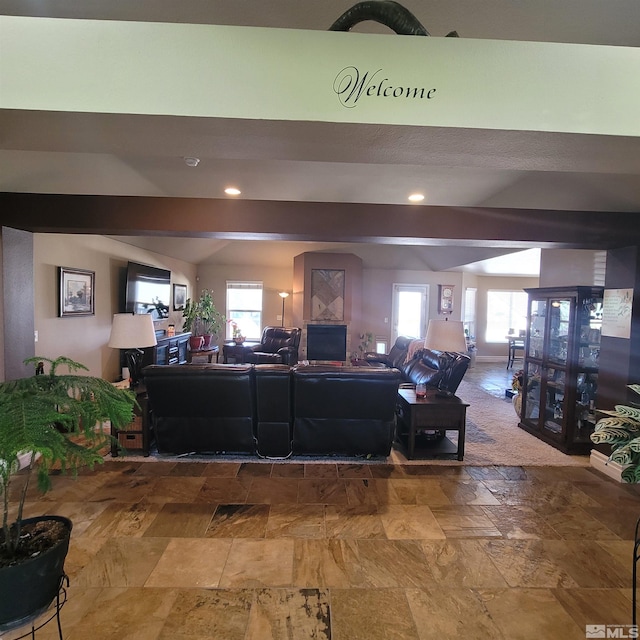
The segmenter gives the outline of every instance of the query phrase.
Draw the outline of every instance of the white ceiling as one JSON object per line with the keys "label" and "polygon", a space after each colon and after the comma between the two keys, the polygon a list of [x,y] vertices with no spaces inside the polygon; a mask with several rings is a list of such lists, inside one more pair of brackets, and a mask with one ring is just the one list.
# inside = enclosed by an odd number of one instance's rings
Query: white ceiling
{"label": "white ceiling", "polygon": [[[418,190],[426,194],[425,204],[545,209],[636,212],[640,210],[640,139],[541,133],[312,123],[255,122],[185,118],[0,111],[0,191],[9,191],[220,198],[224,187],[232,183],[242,188],[242,198],[265,200],[383,203],[405,204],[408,193]],[[440,36],[457,29],[460,37],[640,46],[640,3],[636,0],[557,0],[551,4],[535,0],[407,0],[403,2],[433,35]],[[41,0],[37,2],[3,0],[0,14],[99,19],[202,23],[326,30],[354,2],[333,0],[319,2],[247,0],[238,3],[227,0],[83,0]],[[494,273],[495,264],[486,259],[508,253],[509,249],[375,246],[350,244],[255,242],[243,248],[238,241],[186,238],[119,238],[130,243],[197,263],[234,263],[237,259],[290,266],[293,255],[309,250],[348,251],[359,254],[367,267],[441,270],[466,268],[477,273]],[[529,275],[528,261],[518,255],[515,268],[505,265],[498,273]],[[384,27],[368,21],[354,29],[397,36]],[[185,155],[201,158],[195,169],[184,165]],[[533,254],[533,269],[539,261],[539,252]]]}

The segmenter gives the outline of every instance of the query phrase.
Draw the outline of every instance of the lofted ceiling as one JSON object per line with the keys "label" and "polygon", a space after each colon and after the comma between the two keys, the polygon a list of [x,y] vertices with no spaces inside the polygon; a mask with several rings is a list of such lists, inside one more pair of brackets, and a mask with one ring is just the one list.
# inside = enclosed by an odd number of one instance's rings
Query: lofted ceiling
{"label": "lofted ceiling", "polygon": [[[636,212],[640,210],[640,138],[524,132],[296,122],[224,120],[155,116],[0,111],[0,192],[151,196],[187,198],[224,198],[223,187],[237,184],[246,200],[266,201],[405,204],[410,191],[425,192],[425,204],[445,206],[611,212]],[[544,41],[640,47],[640,4],[635,0],[559,0],[555,2],[496,0],[405,0],[405,4],[434,37],[456,30],[462,38]],[[306,251],[346,251],[360,255],[368,268],[455,270],[530,276],[536,270],[540,252],[529,252],[504,268],[489,259],[514,252],[514,248],[371,245],[360,243],[250,241],[209,238],[116,236],[119,240],[196,263],[248,263],[291,266],[293,256]],[[0,14],[73,18],[195,23],[325,30],[355,2],[332,0],[320,2],[246,0],[238,3],[227,0],[145,0],[41,1],[3,0]],[[383,26],[369,21],[356,26],[355,31],[394,34]],[[187,167],[184,157],[199,157],[198,167]]]}

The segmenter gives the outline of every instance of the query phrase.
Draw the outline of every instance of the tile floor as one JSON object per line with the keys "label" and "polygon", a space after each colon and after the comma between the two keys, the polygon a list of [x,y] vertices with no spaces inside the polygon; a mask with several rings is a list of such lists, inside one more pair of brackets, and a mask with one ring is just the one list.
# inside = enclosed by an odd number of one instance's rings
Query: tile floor
{"label": "tile floor", "polygon": [[[75,524],[66,568],[71,584],[62,616],[65,640],[285,640],[351,640],[504,639],[566,640],[586,638],[585,624],[631,625],[633,535],[640,508],[640,487],[619,484],[585,467],[481,467],[420,464],[395,466],[378,464],[141,462],[109,461],[76,479],[55,476],[53,490],[42,498],[33,491],[27,515],[54,513],[69,516]],[[42,640],[58,637],[53,624],[37,633]]]}

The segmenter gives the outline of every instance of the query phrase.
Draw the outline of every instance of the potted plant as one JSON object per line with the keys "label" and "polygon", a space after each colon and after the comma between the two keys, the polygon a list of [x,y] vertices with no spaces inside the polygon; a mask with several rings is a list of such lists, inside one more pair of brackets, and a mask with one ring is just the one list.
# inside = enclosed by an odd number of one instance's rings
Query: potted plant
{"label": "potted plant", "polygon": [[369,351],[369,347],[373,344],[374,340],[374,334],[371,332],[360,333],[359,336],[360,342],[358,346],[358,351],[353,352],[352,356],[352,360],[356,361],[366,357],[366,353]]}
{"label": "potted plant", "polygon": [[[124,429],[132,421],[135,398],[131,391],[119,389],[101,378],[74,374],[79,370],[87,370],[86,366],[64,357],[54,359],[30,358],[24,363],[37,365],[35,376],[0,383],[0,491],[3,501],[3,516],[0,540],[0,630],[16,626],[39,611],[46,609],[59,591],[72,524],[68,519],[56,516],[23,519],[24,506],[30,481],[35,474],[41,492],[50,489],[49,471],[53,468],[76,473],[79,467],[102,462],[101,450],[111,442],[111,434],[102,426],[107,419],[115,428]],[[18,476],[19,459],[26,451],[28,460],[26,471]],[[11,492],[14,481],[23,482],[18,492]],[[63,366],[69,369],[69,374],[59,374],[58,369]],[[17,505],[12,505],[9,498],[17,496]],[[49,364],[49,372],[44,374],[44,361]]]}
{"label": "potted plant", "polygon": [[242,334],[241,330],[235,321],[230,320],[228,321],[231,325],[232,329],[232,338],[236,345],[240,345],[244,343],[245,338]]}
{"label": "potted plant", "polygon": [[[608,417],[601,418],[596,424],[594,431],[589,438],[596,444],[610,444],[612,449],[609,460],[624,466],[621,476],[625,482],[636,483],[640,482],[640,404],[630,403],[634,406],[616,405],[614,411],[600,411]],[[640,394],[640,385],[632,384],[627,387],[636,394]]]}
{"label": "potted plant", "polygon": [[222,313],[218,311],[214,303],[212,291],[205,289],[200,293],[200,298],[196,301],[187,298],[183,312],[184,321],[183,330],[188,332],[191,331],[193,340],[189,340],[192,351],[210,347],[212,336],[218,333],[224,324],[225,319]]}

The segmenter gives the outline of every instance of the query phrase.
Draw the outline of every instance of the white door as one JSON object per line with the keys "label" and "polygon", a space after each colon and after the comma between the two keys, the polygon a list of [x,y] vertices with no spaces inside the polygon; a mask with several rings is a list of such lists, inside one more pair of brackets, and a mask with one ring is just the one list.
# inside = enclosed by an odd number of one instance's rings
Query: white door
{"label": "white door", "polygon": [[428,305],[429,285],[423,285],[393,284],[393,291],[392,339],[392,345],[398,336],[404,336],[417,338],[426,336],[427,313]]}

